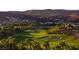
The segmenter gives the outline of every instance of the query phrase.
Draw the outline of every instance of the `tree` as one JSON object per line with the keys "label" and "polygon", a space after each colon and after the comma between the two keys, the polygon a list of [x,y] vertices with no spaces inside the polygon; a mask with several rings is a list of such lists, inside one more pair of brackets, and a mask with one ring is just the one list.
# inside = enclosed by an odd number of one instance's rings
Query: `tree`
{"label": "tree", "polygon": [[50,48],[49,43],[48,41],[45,41],[43,45],[45,49],[49,49]]}
{"label": "tree", "polygon": [[59,43],[60,46],[66,46],[66,43],[64,42]]}
{"label": "tree", "polygon": [[35,43],[33,46],[33,49],[36,50],[41,50],[42,49],[40,45],[40,43],[36,42]]}
{"label": "tree", "polygon": [[0,49],[3,49],[8,50],[6,49],[11,50],[17,49],[16,48],[16,43],[15,39],[11,38],[7,38],[9,39],[2,39],[0,42]]}

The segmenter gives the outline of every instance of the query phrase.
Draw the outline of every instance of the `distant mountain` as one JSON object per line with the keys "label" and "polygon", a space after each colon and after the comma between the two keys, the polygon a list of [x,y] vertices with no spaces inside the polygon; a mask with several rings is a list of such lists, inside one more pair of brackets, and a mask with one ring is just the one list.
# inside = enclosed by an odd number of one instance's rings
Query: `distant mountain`
{"label": "distant mountain", "polygon": [[64,21],[79,21],[79,10],[55,10],[47,9],[45,10],[35,10],[21,11],[9,11],[5,12],[1,11],[0,14],[0,24],[5,23],[9,23],[13,22],[20,21],[20,22],[25,20],[29,20],[33,21],[37,20],[38,21],[43,21],[41,20],[46,21],[60,19],[64,19]]}
{"label": "distant mountain", "polygon": [[56,16],[68,16],[74,14],[79,15],[79,10],[55,10],[47,9],[45,10],[29,10],[24,12],[24,14],[34,16],[49,17]]}

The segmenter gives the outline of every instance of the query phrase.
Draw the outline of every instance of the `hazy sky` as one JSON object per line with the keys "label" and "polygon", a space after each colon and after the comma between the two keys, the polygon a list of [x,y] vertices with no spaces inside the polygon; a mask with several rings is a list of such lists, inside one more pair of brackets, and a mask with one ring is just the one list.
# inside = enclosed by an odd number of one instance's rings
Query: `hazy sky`
{"label": "hazy sky", "polygon": [[79,0],[0,0],[0,11],[23,11],[21,10],[25,11],[23,10],[37,9],[79,9]]}

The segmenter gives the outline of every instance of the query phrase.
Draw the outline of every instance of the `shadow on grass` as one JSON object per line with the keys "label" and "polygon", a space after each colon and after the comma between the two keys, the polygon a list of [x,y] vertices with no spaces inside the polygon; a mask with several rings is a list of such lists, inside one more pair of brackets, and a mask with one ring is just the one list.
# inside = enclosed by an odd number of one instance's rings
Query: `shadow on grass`
{"label": "shadow on grass", "polygon": [[11,37],[16,39],[17,41],[18,42],[22,40],[29,39],[31,39],[32,38],[30,34],[30,32],[23,30],[18,30],[20,31],[15,31]]}

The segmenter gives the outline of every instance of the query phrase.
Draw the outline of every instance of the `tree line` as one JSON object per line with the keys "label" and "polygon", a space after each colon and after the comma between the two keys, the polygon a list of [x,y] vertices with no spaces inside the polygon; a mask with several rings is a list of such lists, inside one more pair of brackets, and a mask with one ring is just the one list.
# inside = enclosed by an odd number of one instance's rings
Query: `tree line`
{"label": "tree line", "polygon": [[[45,41],[41,44],[39,42],[34,42],[34,41],[22,41],[18,43],[16,41],[15,39],[3,39],[3,40],[0,40],[0,50],[79,50],[79,47],[76,47],[75,45],[67,45],[65,42],[61,42],[59,44],[51,48],[50,46],[50,42],[47,41]],[[53,43],[53,42],[52,43]],[[41,45],[42,45],[42,46]]]}

